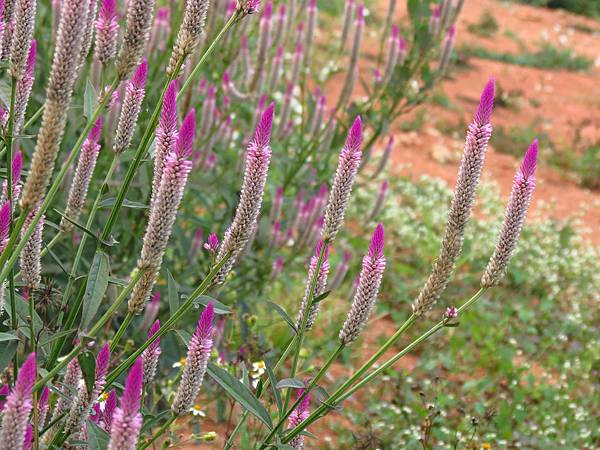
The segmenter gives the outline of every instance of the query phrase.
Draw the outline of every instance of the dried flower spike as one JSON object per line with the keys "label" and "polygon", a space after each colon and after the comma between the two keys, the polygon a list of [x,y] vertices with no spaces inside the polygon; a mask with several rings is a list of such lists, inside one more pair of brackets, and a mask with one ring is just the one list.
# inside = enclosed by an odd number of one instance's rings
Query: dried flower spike
{"label": "dried flower spike", "polygon": [[517,245],[528,210],[536,183],[535,174],[537,164],[538,144],[537,138],[530,146],[517,173],[514,178],[512,190],[494,252],[483,275],[481,282],[482,287],[490,287],[499,282],[502,278]]}
{"label": "dried flower spike", "polygon": [[199,41],[199,38],[205,26],[207,13],[209,6],[209,0],[187,0],[183,20],[176,39],[170,61],[167,70],[167,75],[174,75],[178,65],[182,65],[186,57],[191,55]]}
{"label": "dried flower spike", "polygon": [[8,72],[12,79],[19,81],[25,76],[27,61],[33,36],[37,4],[37,0],[16,0],[14,11],[14,20],[12,40],[12,44],[10,52],[10,60]]}
{"label": "dried flower spike", "polygon": [[126,79],[141,61],[143,53],[147,43],[152,22],[152,17],[155,4],[155,0],[130,0],[127,2],[126,25],[126,30],[123,38],[123,42],[117,60],[117,74],[121,80]]}
{"label": "dried flower spike", "polygon": [[[296,321],[296,327],[299,331],[304,321],[304,314],[307,309],[308,301],[312,303],[309,310],[305,328],[306,331],[310,330],[313,326],[320,308],[320,302],[313,302],[317,297],[325,292],[330,267],[328,258],[329,254],[329,246],[320,241],[316,246],[314,255],[311,258],[306,282],[304,295]],[[323,245],[325,245],[322,262],[316,279],[316,283],[314,287],[314,291],[311,296],[311,289],[313,280],[317,267],[319,256],[322,250]]]}

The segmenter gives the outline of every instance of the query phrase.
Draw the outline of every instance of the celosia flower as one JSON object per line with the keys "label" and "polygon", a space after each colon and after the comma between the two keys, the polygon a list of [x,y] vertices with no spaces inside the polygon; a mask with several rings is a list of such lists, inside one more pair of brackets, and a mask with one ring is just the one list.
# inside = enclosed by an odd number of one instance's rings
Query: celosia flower
{"label": "celosia flower", "polygon": [[284,258],[280,256],[276,258],[272,265],[272,270],[271,275],[272,279],[276,279],[282,271],[284,266],[284,262],[285,262]]}
{"label": "celosia flower", "polygon": [[48,387],[44,387],[40,395],[38,402],[38,428],[43,429],[46,421],[47,414],[49,410],[49,401],[48,403],[49,395],[49,391]]}
{"label": "celosia flower", "polygon": [[437,35],[440,30],[441,16],[441,5],[440,7],[439,5],[434,7],[429,23],[429,30],[430,34],[435,35]]}
{"label": "celosia flower", "polygon": [[32,209],[42,201],[48,184],[53,173],[55,161],[66,123],[67,114],[74,83],[77,78],[78,57],[82,43],[83,28],[87,11],[87,3],[80,0],[65,0],[61,10],[61,19],[50,76],[47,87],[47,97],[45,101],[41,127],[38,133],[37,141],[30,168],[29,174],[24,187],[21,203],[24,208]]}
{"label": "celosia flower", "polygon": [[260,0],[239,0],[238,3],[238,7],[242,14],[245,15],[249,15],[254,14],[258,12],[260,7]]}
{"label": "celosia flower", "polygon": [[285,32],[287,25],[286,3],[281,3],[278,11],[277,18],[276,27],[273,38],[273,45],[279,48],[282,43]]}
{"label": "celosia flower", "polygon": [[346,104],[353,90],[357,76],[358,66],[358,61],[360,54],[360,50],[365,27],[364,12],[364,7],[362,4],[357,6],[357,14],[354,26],[354,36],[350,59],[348,66],[347,75],[336,108],[338,110],[342,109]]}
{"label": "celosia flower", "polygon": [[283,62],[284,54],[284,50],[282,46],[278,46],[271,66],[271,70],[269,78],[268,86],[269,91],[274,91],[276,88],[282,73]]}
{"label": "celosia flower", "polygon": [[360,117],[357,117],[350,129],[343,149],[340,154],[339,160],[329,200],[325,212],[325,222],[322,236],[325,241],[330,242],[334,239],[342,225],[354,182],[361,159],[362,125]]}
{"label": "celosia flower", "polygon": [[214,254],[218,248],[219,244],[219,240],[217,235],[215,233],[211,233],[208,237],[207,241],[204,243],[203,248],[208,251],[212,254]]}
{"label": "celosia flower", "polygon": [[52,37],[55,39],[58,34],[59,27],[61,15],[62,4],[63,0],[51,0],[52,14]]}
{"label": "celosia flower", "polygon": [[307,11],[307,26],[305,38],[305,63],[307,67],[310,67],[312,59],[312,49],[315,32],[317,25],[317,0],[310,0],[308,4]]}
{"label": "celosia flower", "polygon": [[[309,417],[310,397],[310,393],[305,394],[304,396],[305,390],[301,388],[298,392],[297,399],[300,399],[304,395],[302,400],[294,411],[290,415],[288,421],[288,429],[293,429]],[[304,447],[304,437],[302,434],[298,434],[287,444],[297,450],[302,450]]]}
{"label": "celosia flower", "polygon": [[[65,211],[65,216],[71,220],[77,222],[83,208],[87,194],[88,189],[95,167],[100,149],[99,141],[102,125],[102,119],[99,117],[95,125],[90,132],[82,147],[75,173],[70,189],[67,204]],[[69,231],[74,227],[73,223],[63,217],[61,220],[60,226],[63,231]]]}
{"label": "celosia flower", "polygon": [[170,9],[167,7],[159,7],[157,11],[148,47],[151,53],[157,49],[161,52],[165,50],[167,37],[170,35]]}
{"label": "celosia flower", "polygon": [[294,85],[290,82],[288,82],[284,95],[279,124],[278,132],[280,137],[284,137],[286,127],[290,117],[291,113],[291,109],[292,97]]}
{"label": "celosia flower", "polygon": [[343,21],[342,26],[342,30],[340,40],[340,51],[342,51],[348,38],[350,31],[350,27],[352,23],[353,18],[355,9],[355,0],[346,0],[344,8]]}
{"label": "celosia flower", "polygon": [[271,209],[271,215],[270,219],[272,223],[279,220],[281,215],[282,206],[284,197],[284,191],[283,186],[277,186],[275,195]]}
{"label": "celosia flower", "polygon": [[452,306],[447,308],[446,309],[445,314],[445,318],[449,319],[453,319],[457,317],[458,315],[458,311],[456,307]]}
{"label": "celosia flower", "polygon": [[161,182],[154,204],[152,205],[144,238],[141,256],[138,262],[138,269],[144,273],[133,289],[129,303],[129,311],[137,314],[141,312],[150,294],[158,275],[166,247],[172,231],[176,216],[192,166],[191,158],[195,131],[195,110],[192,109],[183,122],[174,149],[170,151],[165,160]]}
{"label": "celosia flower", "polygon": [[384,243],[384,231],[383,227],[380,223],[376,229],[372,238],[368,253],[363,259],[361,272],[358,284],[352,305],[347,318],[340,332],[339,337],[340,341],[345,345],[352,343],[357,339],[362,329],[365,325],[377,299],[381,282],[385,268],[386,261],[383,253]]}
{"label": "celosia flower", "polygon": [[116,55],[118,33],[119,27],[115,11],[115,0],[101,0],[101,3],[96,24],[95,59],[103,65],[105,65]]}
{"label": "celosia flower", "polygon": [[265,6],[260,22],[259,30],[260,29],[257,46],[257,55],[255,59],[255,67],[253,76],[250,82],[249,88],[251,92],[257,90],[259,80],[262,76],[266,62],[268,53],[270,49],[272,25],[272,13],[273,5],[269,0]]}
{"label": "celosia flower", "polygon": [[213,344],[214,322],[214,307],[211,301],[209,302],[200,317],[195,331],[188,345],[188,350],[186,358],[186,362],[178,389],[172,407],[173,412],[178,415],[183,415],[188,413],[192,407],[194,402],[198,395],[206,370]]}
{"label": "celosia flower", "polygon": [[465,145],[452,202],[448,216],[448,221],[439,256],[434,264],[431,274],[412,306],[414,314],[419,316],[431,308],[445,289],[447,285],[456,261],[462,250],[465,228],[470,217],[481,172],[485,158],[487,147],[492,131],[490,120],[493,107],[494,95],[494,82],[493,77],[484,88],[479,105],[473,121],[468,127]]}
{"label": "celosia flower", "polygon": [[252,74],[253,70],[249,52],[247,42],[247,37],[245,33],[241,35],[240,48],[240,55],[243,65],[243,69],[244,79],[247,80],[251,79]]}
{"label": "celosia flower", "polygon": [[329,247],[326,243],[323,252],[323,256],[320,268],[315,283],[314,290],[311,294],[311,289],[320,254],[324,244],[321,240],[317,245],[314,254],[311,258],[305,288],[305,292],[297,318],[296,323],[296,328],[300,330],[304,321],[304,314],[307,309],[309,300],[311,303],[305,326],[306,331],[310,330],[314,324],[317,315],[320,308],[320,302],[314,303],[314,300],[320,295],[324,293],[327,285],[327,279],[330,267],[328,259]]}
{"label": "celosia flower", "polygon": [[208,136],[209,132],[212,127],[215,117],[216,105],[216,87],[212,84],[208,86],[206,98],[205,98],[202,106],[200,130],[200,136],[204,137]]}
{"label": "celosia flower", "polygon": [[120,80],[126,79],[137,65],[141,62],[142,56],[147,42],[152,21],[152,16],[155,4],[155,0],[131,0],[127,1],[126,28],[123,38],[123,42],[117,60],[117,72]]}
{"label": "celosia flower", "polygon": [[187,56],[191,55],[199,41],[199,37],[203,30],[205,25],[207,13],[209,6],[209,0],[187,0],[182,23],[179,30],[174,46],[170,61],[168,65],[167,72],[169,75],[173,75],[178,64],[182,64]]}
{"label": "celosia flower", "polygon": [[380,212],[382,208],[386,198],[389,186],[388,180],[384,180],[381,185],[376,201],[371,212],[369,216],[369,220],[372,220],[376,218]]}
{"label": "celosia flower", "polygon": [[106,399],[103,412],[102,417],[106,430],[110,430],[112,423],[112,419],[115,411],[117,407],[117,395],[115,390],[111,390]]}
{"label": "celosia flower", "polygon": [[451,26],[448,30],[444,43],[440,57],[438,68],[439,72],[444,72],[446,69],[450,60],[451,55],[454,47],[455,37],[455,27]]}
{"label": "celosia flower", "polygon": [[59,418],[68,408],[68,406],[73,396],[72,393],[77,391],[82,375],[81,369],[77,359],[73,359],[68,364],[61,385],[61,395],[58,396],[58,399],[54,408],[51,420],[53,422]]}
{"label": "celosia flower", "polygon": [[394,24],[389,40],[388,45],[388,50],[386,60],[386,65],[381,84],[386,85],[391,80],[395,69],[398,62],[399,51],[399,47],[398,43],[400,38],[399,35],[399,28]]}
{"label": "celosia flower", "polygon": [[116,409],[112,418],[110,430],[110,438],[108,446],[108,450],[135,450],[137,444],[142,423],[142,418],[140,410],[143,382],[143,362],[141,358],[138,358],[131,368],[126,381],[123,395],[121,399],[120,406]]}
{"label": "celosia flower", "polygon": [[80,72],[82,68],[86,63],[87,57],[90,51],[94,34],[94,23],[96,18],[97,8],[97,0],[89,0],[88,3],[87,10],[83,32],[82,41],[79,58],[77,71]]}
{"label": "celosia flower", "polygon": [[[156,375],[158,365],[158,361],[161,354],[160,341],[160,336],[146,348],[142,354],[142,357],[144,365],[144,385],[147,386],[153,381]],[[160,328],[160,321],[156,320],[150,328],[147,337],[149,341],[157,332]]]}
{"label": "celosia flower", "polygon": [[482,287],[490,287],[499,282],[502,278],[518,242],[536,184],[535,173],[537,164],[538,142],[536,138],[530,146],[517,173],[514,178],[513,185],[509,201],[505,211],[504,220],[498,238],[495,249],[482,278],[481,283]]}
{"label": "celosia flower", "polygon": [[385,148],[382,156],[380,160],[377,168],[374,172],[371,178],[373,179],[377,177],[385,168],[388,162],[392,152],[394,145],[394,136],[390,135]]}
{"label": "celosia flower", "polygon": [[26,429],[24,437],[22,450],[31,450],[32,446],[33,430],[33,428],[29,422],[26,427]]}
{"label": "celosia flower", "polygon": [[303,65],[304,55],[304,45],[300,42],[298,42],[295,47],[293,63],[292,69],[291,78],[290,78],[292,86],[298,86],[300,81],[300,77]]}
{"label": "celosia flower", "polygon": [[[30,289],[37,288],[41,280],[41,257],[42,237],[45,217],[43,214],[35,227],[33,232],[29,238],[20,255],[20,263],[21,277],[25,286]],[[24,233],[37,213],[37,209],[29,213],[22,229],[22,235]]]}
{"label": "celosia flower", "polygon": [[36,353],[31,353],[21,367],[18,374],[14,387],[8,396],[2,414],[2,419],[0,427],[0,442],[3,448],[10,449],[18,449],[23,447],[27,426],[29,422],[29,416],[33,407],[32,394],[37,372],[36,363]]}
{"label": "celosia flower", "polygon": [[13,127],[15,134],[20,134],[26,111],[33,85],[37,51],[37,43],[34,38],[31,43],[26,65],[25,72],[22,78],[17,81],[15,102],[14,111],[14,122]]}
{"label": "celosia flower", "polygon": [[240,253],[244,248],[251,236],[260,212],[271,155],[270,139],[275,106],[273,102],[264,112],[256,129],[254,137],[248,146],[245,169],[240,198],[232,224],[226,231],[217,258],[220,262],[227,254],[229,258],[215,277],[215,282],[221,284],[234,265]]}
{"label": "celosia flower", "polygon": [[234,84],[228,71],[226,70],[223,74],[222,83],[223,91],[230,97],[235,101],[239,102],[247,99],[248,95],[243,93],[238,90]]}
{"label": "celosia flower", "polygon": [[137,69],[129,83],[127,85],[118,123],[116,135],[113,147],[115,153],[120,154],[129,148],[137,122],[145,92],[145,85],[147,73],[147,61],[144,59]]}
{"label": "celosia flower", "polygon": [[3,384],[0,388],[0,396],[4,397],[4,399],[0,399],[0,413],[3,411],[6,404],[6,398],[10,393],[10,388],[8,384]]}
{"label": "celosia flower", "polygon": [[176,100],[178,89],[178,84],[176,80],[173,80],[168,87],[164,95],[162,109],[156,133],[154,167],[151,200],[150,205],[152,209],[160,187],[165,159],[174,146],[178,136],[177,125],[177,109]]}
{"label": "celosia flower", "polygon": [[11,207],[9,202],[5,201],[0,208],[0,255],[3,251],[8,243],[9,234],[10,220]]}
{"label": "celosia flower", "polygon": [[12,42],[8,72],[12,79],[16,80],[20,80],[25,76],[27,61],[33,36],[35,21],[37,2],[36,0],[16,0],[14,8],[14,19]]}
{"label": "celosia flower", "polygon": [[340,286],[344,279],[347,273],[349,266],[349,262],[352,254],[348,251],[344,251],[342,261],[339,265],[334,276],[332,281],[329,286],[331,290],[333,290]]}

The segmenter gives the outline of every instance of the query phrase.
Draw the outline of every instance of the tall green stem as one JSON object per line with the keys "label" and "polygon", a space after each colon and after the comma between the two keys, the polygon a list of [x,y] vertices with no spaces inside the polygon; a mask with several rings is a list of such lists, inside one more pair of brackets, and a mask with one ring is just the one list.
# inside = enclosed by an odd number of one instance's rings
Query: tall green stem
{"label": "tall green stem", "polygon": [[175,421],[178,417],[173,413],[171,416],[149,440],[142,444],[138,445],[138,450],[143,450],[149,447],[165,433],[168,429]]}

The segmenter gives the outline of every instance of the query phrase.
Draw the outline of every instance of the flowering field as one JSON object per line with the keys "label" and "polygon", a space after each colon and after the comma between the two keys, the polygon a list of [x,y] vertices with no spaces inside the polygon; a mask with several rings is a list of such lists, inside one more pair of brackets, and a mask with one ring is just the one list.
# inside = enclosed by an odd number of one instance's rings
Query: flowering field
{"label": "flowering field", "polygon": [[[0,449],[80,448],[120,450],[157,448],[291,449],[314,448],[523,448],[592,449],[600,445],[597,423],[599,253],[571,223],[557,222],[530,205],[539,192],[540,162],[566,166],[592,188],[596,178],[585,162],[545,157],[545,136],[511,140],[493,125],[498,108],[507,108],[501,77],[491,72],[463,93],[475,99],[458,130],[462,148],[450,166],[455,182],[398,173],[399,123],[419,135],[424,110],[442,104],[440,86],[465,70],[463,55],[514,61],[478,47],[457,47],[457,27],[468,6],[463,0],[356,1],[160,0],[0,0],[0,368]],[[501,196],[495,184],[482,179],[489,169],[486,157],[495,141],[511,144],[510,192]],[[543,67],[559,62],[568,70],[589,70],[587,61],[547,50],[528,53],[527,63]],[[493,13],[469,28],[475,34],[495,33]]]}

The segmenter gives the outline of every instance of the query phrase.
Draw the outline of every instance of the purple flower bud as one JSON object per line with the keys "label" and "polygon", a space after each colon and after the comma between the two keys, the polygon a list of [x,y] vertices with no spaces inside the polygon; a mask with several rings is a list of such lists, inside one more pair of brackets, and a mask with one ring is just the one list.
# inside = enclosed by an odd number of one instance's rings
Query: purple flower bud
{"label": "purple flower bud", "polygon": [[117,406],[117,395],[115,390],[111,390],[105,402],[104,409],[102,416],[103,421],[105,425],[105,430],[110,430],[114,413]]}
{"label": "purple flower bud", "polygon": [[2,204],[0,208],[0,254],[2,253],[8,243],[10,222],[10,214],[11,210],[10,203],[7,201]]}
{"label": "purple flower bud", "polygon": [[25,438],[30,413],[33,407],[32,394],[37,372],[36,363],[36,353],[31,353],[21,367],[18,374],[14,387],[11,392],[7,397],[3,410],[0,431],[0,438],[3,448],[10,449],[15,449],[22,448]]}
{"label": "purple flower bud", "polygon": [[172,408],[173,412],[178,415],[183,415],[189,412],[199,392],[206,370],[213,344],[214,323],[214,306],[210,301],[202,313],[199,320],[195,331],[189,343],[185,366]]}
{"label": "purple flower bud", "polygon": [[504,220],[498,238],[495,249],[482,278],[481,283],[483,287],[490,287],[496,284],[502,279],[511,258],[516,248],[520,235],[531,201],[532,195],[536,185],[535,174],[537,163],[538,141],[536,138],[529,147],[521,165],[514,178],[513,185],[509,201],[505,211]]}
{"label": "purple flower bud", "polygon": [[117,42],[119,26],[115,12],[115,0],[102,0],[99,11],[98,18],[95,24],[96,28],[95,57],[101,64],[105,65],[115,56],[117,48]]}
{"label": "purple flower bud", "polygon": [[212,254],[214,254],[218,248],[219,244],[219,240],[217,235],[214,233],[209,234],[206,244],[205,242],[203,246],[203,247]]}
{"label": "purple flower bud", "polygon": [[385,268],[386,262],[383,252],[384,244],[384,231],[383,227],[380,223],[376,229],[372,238],[368,253],[363,259],[362,268],[359,276],[359,280],[353,302],[347,318],[339,334],[339,338],[342,343],[347,345],[355,341],[368,320],[370,314],[375,304]]}
{"label": "purple flower bud", "polygon": [[447,308],[446,307],[445,316],[445,317],[449,319],[453,319],[457,317],[458,315],[458,311],[456,307],[452,306]]}
{"label": "purple flower bud", "polygon": [[343,222],[345,213],[361,159],[362,125],[360,117],[358,115],[349,131],[343,150],[341,151],[330,197],[325,212],[325,222],[322,236],[324,240],[330,242],[334,240]]}
{"label": "purple flower bud", "polygon": [[31,450],[32,446],[33,431],[33,427],[28,423],[26,427],[25,435],[24,436],[23,445],[22,449],[25,450]]}
{"label": "purple flower bud", "polygon": [[[293,429],[309,417],[310,399],[310,395],[308,392],[304,397],[298,406],[290,415],[288,421],[288,429]],[[297,434],[288,444],[296,450],[302,450],[304,446],[304,436],[301,434]],[[305,390],[300,388],[297,395],[297,399],[301,398],[304,394]]]}
{"label": "purple flower bud", "polygon": [[135,450],[137,444],[142,422],[142,417],[140,413],[140,405],[142,393],[143,379],[143,362],[141,358],[138,358],[131,368],[125,384],[125,388],[121,400],[120,407],[115,410],[110,429],[110,437],[108,450]]}

